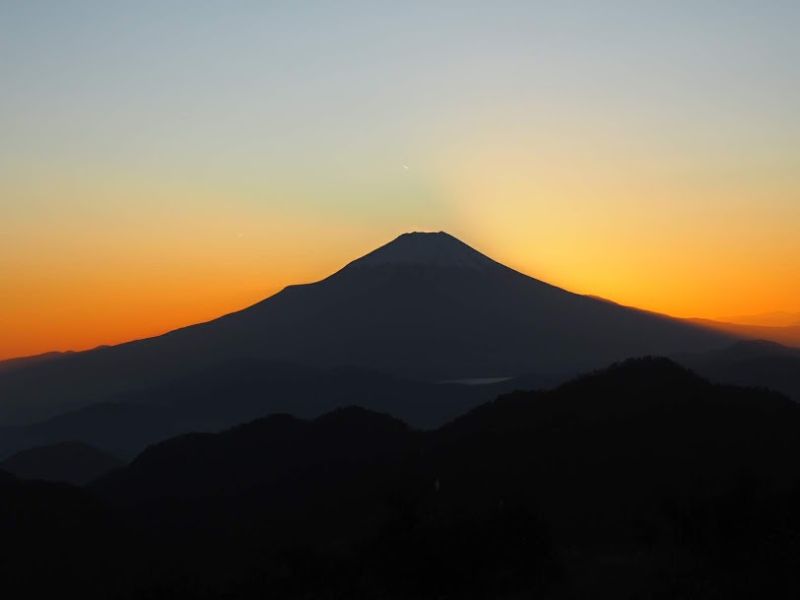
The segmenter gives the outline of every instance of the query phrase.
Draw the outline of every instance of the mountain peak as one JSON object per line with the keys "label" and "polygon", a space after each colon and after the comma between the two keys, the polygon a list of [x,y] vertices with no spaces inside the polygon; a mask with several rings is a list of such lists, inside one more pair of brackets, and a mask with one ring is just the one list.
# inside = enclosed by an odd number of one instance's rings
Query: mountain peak
{"label": "mountain peak", "polygon": [[365,267],[390,266],[419,266],[452,267],[474,269],[485,269],[499,266],[496,262],[446,232],[423,232],[415,231],[402,234],[392,241],[351,263],[352,266]]}

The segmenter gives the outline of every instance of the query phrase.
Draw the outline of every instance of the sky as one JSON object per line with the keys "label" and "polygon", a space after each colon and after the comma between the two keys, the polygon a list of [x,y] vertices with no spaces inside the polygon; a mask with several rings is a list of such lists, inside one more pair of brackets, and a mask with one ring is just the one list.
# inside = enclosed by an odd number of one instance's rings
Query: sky
{"label": "sky", "polygon": [[0,0],[0,358],[53,350],[80,349],[152,335],[248,306],[290,284],[317,280],[407,230],[445,230],[509,266],[573,291],[682,317],[721,317],[779,311],[800,312],[800,5],[794,1],[710,1],[426,2],[96,1]]}

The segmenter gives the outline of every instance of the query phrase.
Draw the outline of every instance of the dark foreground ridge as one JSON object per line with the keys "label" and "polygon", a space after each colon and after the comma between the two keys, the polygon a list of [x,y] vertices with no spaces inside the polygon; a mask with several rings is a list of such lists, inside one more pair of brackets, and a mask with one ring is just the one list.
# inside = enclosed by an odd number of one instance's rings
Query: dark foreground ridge
{"label": "dark foreground ridge", "polygon": [[389,416],[357,408],[341,409],[310,421],[279,414],[216,434],[187,434],[150,447],[129,465],[100,478],[83,490],[67,486],[21,481],[0,473],[0,528],[4,536],[0,575],[8,594],[63,593],[80,588],[82,598],[622,598],[794,598],[800,591],[800,487],[800,406],[772,392],[711,384],[667,359],[638,359],[576,379],[550,392],[516,392],[487,403],[433,432],[418,432]]}

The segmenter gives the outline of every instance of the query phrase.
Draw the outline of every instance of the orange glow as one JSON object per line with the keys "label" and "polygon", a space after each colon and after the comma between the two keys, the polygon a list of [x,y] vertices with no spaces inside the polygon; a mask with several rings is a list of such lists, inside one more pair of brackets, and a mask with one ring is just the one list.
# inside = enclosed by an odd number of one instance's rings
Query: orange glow
{"label": "orange glow", "polygon": [[[81,349],[151,336],[237,310],[265,298],[288,284],[318,280],[400,232],[385,231],[350,231],[339,225],[326,238],[318,228],[302,237],[271,235],[264,231],[231,232],[229,243],[212,244],[207,238],[190,247],[188,240],[138,248],[134,255],[124,253],[125,241],[100,236],[90,244],[74,243],[60,255],[28,262],[5,260],[6,273],[11,273],[13,285],[3,286],[0,357],[7,358],[54,350]],[[800,270],[797,265],[762,267],[741,248],[715,254],[710,248],[697,259],[688,247],[686,253],[673,253],[668,246],[647,245],[646,235],[625,238],[605,233],[601,226],[595,236],[588,235],[590,227],[577,238],[521,222],[518,229],[509,228],[502,236],[488,228],[482,235],[456,230],[451,231],[498,260],[524,272],[581,293],[591,293],[626,304],[680,316],[714,316],[788,308],[786,299],[799,296]]]}
{"label": "orange glow", "polygon": [[79,350],[156,335],[178,327],[208,320],[254,303],[290,284],[318,280],[338,268],[362,247],[347,234],[347,226],[340,225],[327,232],[319,225],[304,224],[288,217],[257,222],[220,215],[216,220],[205,215],[191,219],[165,219],[157,223],[107,223],[89,232],[82,223],[70,223],[68,219],[43,219],[35,230],[8,230],[0,256],[0,271],[3,275],[0,303],[0,359],[58,350]]}
{"label": "orange glow", "polygon": [[291,3],[249,2],[235,11],[221,3],[199,3],[191,11],[158,2],[158,11],[133,3],[91,11],[91,18],[68,3],[5,2],[0,10],[0,36],[3,52],[0,123],[0,358],[63,349],[80,349],[148,336],[240,309],[290,284],[316,280],[407,230],[445,230],[500,262],[560,287],[675,316],[716,319],[778,311],[800,314],[800,89],[796,2],[780,2],[766,10],[757,3],[600,3],[475,3],[457,11],[435,3],[341,3],[299,10]]}
{"label": "orange glow", "polygon": [[[530,275],[576,292],[601,296],[620,303],[682,317],[723,318],[730,315],[779,311],[800,312],[800,240],[795,225],[800,222],[800,185],[792,179],[766,186],[761,172],[733,179],[713,172],[694,177],[684,162],[653,163],[636,158],[639,150],[600,146],[591,156],[551,146],[546,157],[531,157],[522,149],[500,142],[459,146],[430,161],[427,171],[440,206],[421,205],[397,214],[397,197],[381,204],[382,188],[356,181],[335,189],[284,189],[276,185],[242,189],[225,182],[201,188],[154,180],[143,186],[125,179],[86,183],[7,186],[8,194],[30,208],[0,223],[0,359],[55,350],[76,350],[151,336],[249,306],[287,285],[317,280],[406,230],[446,230],[497,260]],[[341,210],[334,201],[349,202],[355,196],[365,209]]]}

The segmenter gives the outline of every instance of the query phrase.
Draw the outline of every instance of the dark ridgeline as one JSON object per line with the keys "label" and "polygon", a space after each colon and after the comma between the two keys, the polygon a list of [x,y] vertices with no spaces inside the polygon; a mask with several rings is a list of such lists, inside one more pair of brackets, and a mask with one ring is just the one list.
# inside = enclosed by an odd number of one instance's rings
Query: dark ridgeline
{"label": "dark ridgeline", "polygon": [[678,361],[713,381],[740,385],[774,389],[800,402],[800,349],[783,346],[773,342],[761,341],[742,341],[718,350],[702,353],[687,354],[676,357]]}
{"label": "dark ridgeline", "polygon": [[25,425],[100,402],[107,402],[132,391],[152,388],[206,369],[242,359],[260,359],[320,368],[344,366],[370,369],[397,376],[432,381],[482,377],[509,377],[533,372],[547,374],[575,373],[633,356],[712,350],[730,343],[732,337],[677,320],[562,290],[503,266],[445,233],[407,233],[319,282],[289,287],[254,306],[209,322],[177,330],[155,338],[77,353],[0,374],[0,426]]}
{"label": "dark ridgeline", "polygon": [[[243,359],[218,365],[150,388],[119,395],[113,401],[94,404],[29,426],[0,429],[0,459],[24,449],[76,439],[118,457],[130,459],[150,444],[188,431],[215,431],[277,412],[311,418],[343,406],[358,405],[396,416],[416,428],[427,429],[438,427],[478,405],[513,390],[550,388],[567,378],[563,375],[533,374],[488,384],[472,385],[416,381],[357,368],[320,369],[257,359]],[[674,357],[680,362],[713,381],[774,389],[800,401],[800,351],[764,342],[740,342],[722,350]]]}
{"label": "dark ridgeline", "polygon": [[[722,322],[706,319],[692,319],[699,325],[726,332],[741,338],[759,340],[766,340],[793,347],[800,347],[800,315],[794,315],[794,322],[790,324],[772,325],[760,325]],[[788,314],[786,318],[793,318]]]}
{"label": "dark ridgeline", "polygon": [[47,352],[47,353],[10,359],[0,360],[0,373],[7,373],[21,368],[52,361],[71,355],[74,352]]}
{"label": "dark ridgeline", "polygon": [[[36,592],[81,588],[83,598],[584,598],[588,597],[707,598],[795,598],[800,591],[800,466],[800,406],[777,393],[711,384],[667,359],[638,359],[572,381],[548,392],[519,392],[499,397],[433,432],[417,432],[392,417],[357,408],[342,409],[310,421],[279,414],[216,434],[187,434],[150,447],[132,463],[97,480],[82,492],[71,487],[27,483],[0,475],[0,530],[5,534],[0,572],[5,590]],[[36,577],[34,563],[49,576]]]}
{"label": "dark ridgeline", "polygon": [[124,463],[115,457],[81,442],[62,442],[56,444],[23,450],[0,462],[1,469],[19,478],[44,480],[54,482],[63,482],[81,485],[89,482],[117,468],[121,467]]}
{"label": "dark ridgeline", "polygon": [[28,426],[0,429],[0,459],[21,449],[56,443],[65,440],[78,440],[124,458],[132,458],[148,445],[178,434],[193,431],[215,431],[274,413],[290,413],[298,417],[312,418],[344,406],[359,405],[400,418],[414,427],[428,429],[437,427],[503,392],[549,386],[559,381],[557,376],[531,375],[491,384],[474,385],[417,381],[357,368],[315,368],[258,359],[240,359],[211,367],[150,388],[119,395],[113,401],[94,404]]}
{"label": "dark ridgeline", "polygon": [[[22,449],[72,440],[78,440],[119,457],[130,459],[150,444],[188,431],[215,431],[277,412],[312,418],[343,406],[358,405],[398,417],[415,428],[428,429],[438,427],[478,405],[513,390],[550,388],[568,378],[563,375],[533,374],[488,384],[474,385],[417,381],[357,368],[321,369],[258,359],[240,359],[205,369],[150,388],[119,395],[113,401],[94,404],[29,426],[0,429],[0,460]],[[740,342],[722,350],[677,356],[676,360],[713,381],[774,389],[800,401],[800,351],[765,342]]]}

